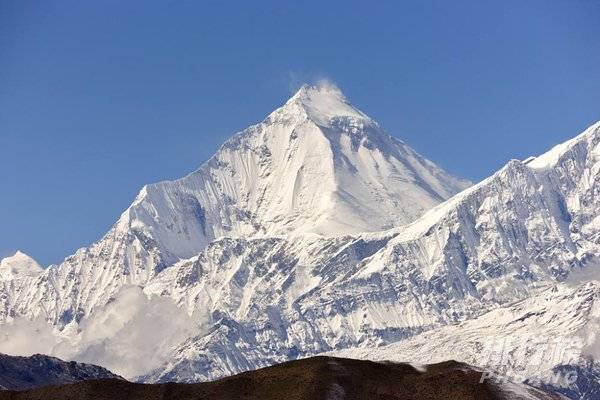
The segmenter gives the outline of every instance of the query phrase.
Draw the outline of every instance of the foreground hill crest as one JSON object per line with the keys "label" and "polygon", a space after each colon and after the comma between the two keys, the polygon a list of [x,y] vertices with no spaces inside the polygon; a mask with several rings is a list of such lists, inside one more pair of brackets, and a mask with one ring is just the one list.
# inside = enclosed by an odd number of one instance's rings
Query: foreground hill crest
{"label": "foreground hill crest", "polygon": [[354,400],[364,399],[429,400],[453,399],[458,400],[552,400],[556,397],[526,385],[508,384],[499,384],[491,382],[479,383],[481,372],[467,365],[451,361],[417,368],[407,364],[380,363],[331,357],[315,357],[289,362],[266,368],[247,372],[220,380],[189,385],[173,383],[150,385],[142,385],[115,379],[103,379],[58,386],[45,387],[27,391],[17,392],[0,391],[0,400],[40,400],[45,399],[84,400],[110,399],[115,400],[161,399],[166,400],[206,400],[223,399],[268,400],[282,399],[295,400],[339,399]]}

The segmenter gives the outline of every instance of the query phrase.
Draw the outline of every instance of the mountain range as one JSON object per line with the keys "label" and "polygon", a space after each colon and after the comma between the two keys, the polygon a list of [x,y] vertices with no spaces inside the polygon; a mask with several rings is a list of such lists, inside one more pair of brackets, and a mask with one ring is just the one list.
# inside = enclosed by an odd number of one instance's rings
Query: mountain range
{"label": "mountain range", "polygon": [[[598,319],[596,278],[600,251],[599,186],[600,158],[600,122],[541,156],[511,161],[492,176],[475,185],[453,177],[386,132],[375,121],[349,103],[339,89],[325,84],[305,87],[263,121],[231,137],[211,159],[185,178],[145,186],[103,239],[48,268],[0,275],[0,320],[6,328],[22,320],[45,321],[56,338],[49,350],[81,361],[98,362],[120,373],[121,347],[113,331],[160,325],[169,320],[169,335],[145,336],[145,346],[158,346],[161,356],[133,373],[146,382],[180,381],[191,382],[218,378],[280,362],[327,352],[370,358],[414,361],[456,359],[484,368],[478,355],[485,337],[530,332],[537,337],[581,337],[589,362],[582,375],[594,378],[595,325]],[[581,363],[564,365],[560,359],[544,363],[541,369],[582,368]],[[577,384],[561,393],[572,397],[586,389]],[[141,309],[157,318],[146,321],[137,317]],[[524,368],[523,377],[531,380],[538,370]],[[111,327],[101,336],[98,326]],[[170,318],[175,309],[184,316]],[[118,310],[127,310],[115,319]]]}

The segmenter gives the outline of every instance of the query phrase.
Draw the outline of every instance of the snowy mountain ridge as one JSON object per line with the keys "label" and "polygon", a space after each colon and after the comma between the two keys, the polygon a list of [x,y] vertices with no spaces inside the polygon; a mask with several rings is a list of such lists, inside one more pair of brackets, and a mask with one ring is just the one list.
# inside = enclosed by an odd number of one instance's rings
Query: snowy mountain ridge
{"label": "snowy mountain ridge", "polygon": [[[147,232],[166,248],[161,251],[179,258],[186,258],[196,253],[209,242],[220,237],[253,236],[271,236],[312,233],[328,236],[366,231],[377,231],[413,220],[429,208],[468,186],[468,182],[455,179],[382,130],[377,123],[348,103],[339,89],[328,85],[314,86],[305,85],[282,107],[270,114],[262,123],[252,126],[229,139],[214,156],[197,171],[179,180],[146,186],[118,225]],[[169,264],[176,258],[167,256]],[[176,218],[181,214],[191,218]]]}
{"label": "snowy mountain ridge", "polygon": [[[151,381],[212,379],[290,359],[345,349],[368,349],[389,345],[470,321],[529,298],[533,300],[579,271],[596,271],[600,257],[600,184],[600,122],[592,126],[582,134],[540,156],[523,162],[512,160],[494,175],[439,204],[466,184],[451,177],[400,142],[384,133],[376,123],[352,106],[334,87],[304,88],[261,123],[251,127],[226,142],[218,153],[197,171],[179,180],[146,186],[104,239],[37,276],[0,282],[0,316],[3,321],[41,316],[77,345],[78,353],[63,356],[93,363],[97,355],[82,338],[95,315],[109,318],[124,286],[138,285],[149,298],[167,299],[183,309],[194,322],[178,332],[178,342],[169,344],[163,365],[152,365],[141,379]],[[595,318],[592,312],[579,315],[582,327]],[[101,343],[103,351],[111,347],[108,335]],[[109,365],[112,370],[120,372],[119,365]]]}

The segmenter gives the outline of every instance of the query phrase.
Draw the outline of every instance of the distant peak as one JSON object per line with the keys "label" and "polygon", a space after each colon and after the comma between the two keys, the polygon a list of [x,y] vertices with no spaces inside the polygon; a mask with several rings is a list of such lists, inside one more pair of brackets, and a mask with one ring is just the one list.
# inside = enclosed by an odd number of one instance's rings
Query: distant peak
{"label": "distant peak", "polygon": [[290,107],[299,106],[305,110],[309,118],[320,125],[328,125],[332,117],[351,117],[363,119],[370,119],[368,116],[349,103],[346,97],[340,89],[333,83],[326,81],[322,81],[315,84],[304,84],[300,88],[286,103],[285,108],[289,109]]}
{"label": "distant peak", "polygon": [[12,256],[6,257],[0,260],[0,279],[10,279],[21,276],[35,276],[43,270],[41,266],[31,257],[18,249]]}

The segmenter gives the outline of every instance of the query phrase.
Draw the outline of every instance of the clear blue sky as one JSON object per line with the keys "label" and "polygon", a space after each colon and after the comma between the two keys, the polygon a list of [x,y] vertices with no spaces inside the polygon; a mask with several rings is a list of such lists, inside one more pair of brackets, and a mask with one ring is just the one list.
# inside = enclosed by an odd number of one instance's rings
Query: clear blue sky
{"label": "clear blue sky", "polygon": [[386,2],[293,2],[111,1],[53,1],[3,0],[0,9],[0,256],[21,248],[44,264],[57,262],[76,249],[100,238],[129,204],[143,184],[179,177],[197,168],[229,135],[259,120],[285,100],[300,82],[326,76],[338,84],[354,104],[381,122],[387,130],[456,175],[479,181],[511,159],[539,153],[577,133],[600,118],[600,2],[594,0]]}

